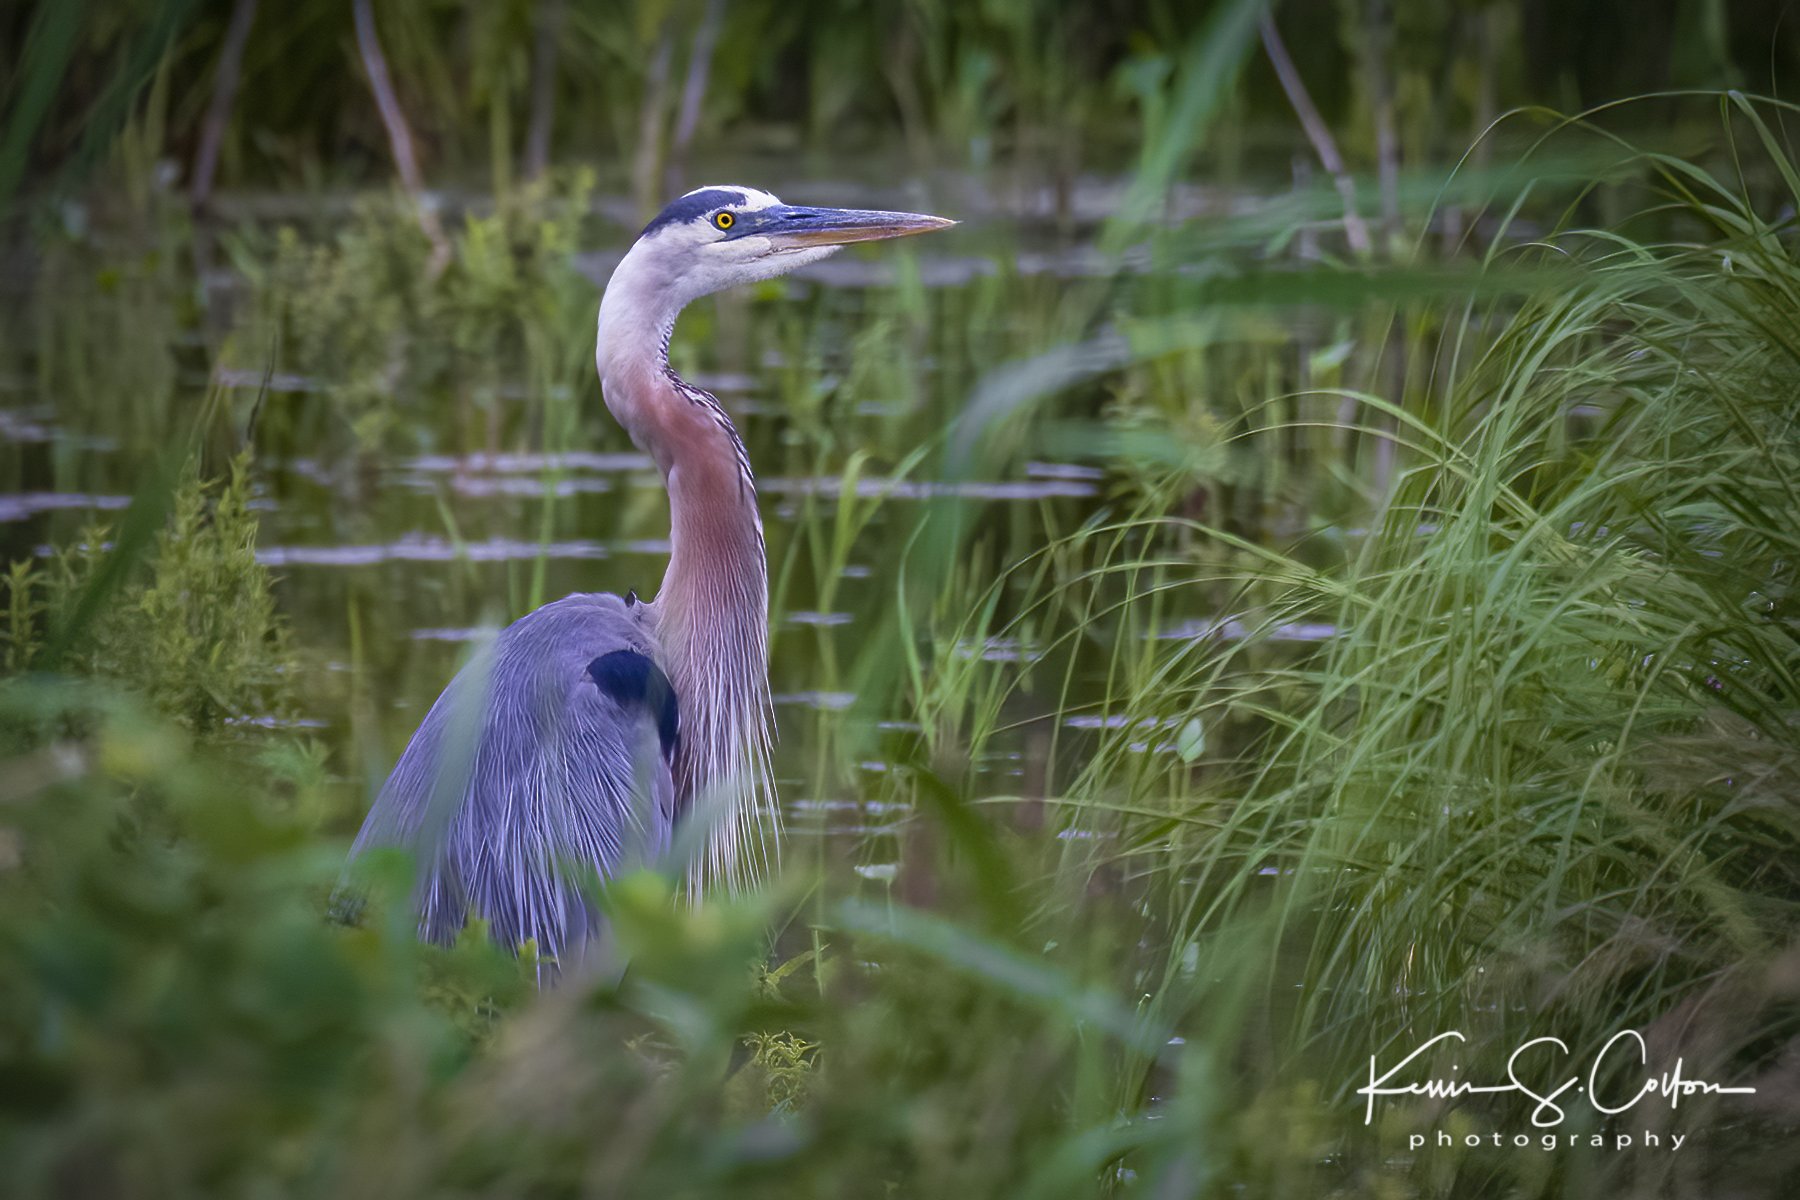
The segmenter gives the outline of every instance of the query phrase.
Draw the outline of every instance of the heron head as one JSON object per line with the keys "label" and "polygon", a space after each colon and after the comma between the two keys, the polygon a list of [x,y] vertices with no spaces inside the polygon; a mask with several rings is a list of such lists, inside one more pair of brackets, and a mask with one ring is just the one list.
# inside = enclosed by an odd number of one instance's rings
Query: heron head
{"label": "heron head", "polygon": [[755,188],[723,185],[698,188],[672,202],[645,227],[628,256],[645,260],[679,304],[739,284],[771,278],[826,257],[848,243],[901,237],[946,228],[956,222],[923,214],[786,205],[770,194]]}

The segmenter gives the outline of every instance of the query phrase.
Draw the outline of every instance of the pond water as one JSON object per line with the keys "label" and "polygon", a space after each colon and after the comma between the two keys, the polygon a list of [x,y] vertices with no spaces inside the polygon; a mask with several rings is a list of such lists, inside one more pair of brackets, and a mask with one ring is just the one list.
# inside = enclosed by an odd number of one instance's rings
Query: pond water
{"label": "pond water", "polygon": [[[380,447],[309,446],[307,431],[330,427],[340,381],[286,369],[250,369],[210,355],[247,317],[242,299],[227,305],[223,327],[197,333],[174,321],[144,344],[109,341],[109,322],[95,321],[84,355],[145,355],[144,385],[167,393],[150,408],[183,426],[214,391],[237,413],[254,401],[275,434],[258,438],[255,461],[260,560],[269,566],[303,666],[296,716],[279,721],[325,743],[345,797],[337,829],[352,830],[362,804],[472,644],[536,605],[573,591],[655,592],[668,557],[666,502],[658,475],[608,418],[591,374],[554,399],[567,422],[560,436],[541,436],[551,398],[518,379],[484,387],[475,416],[486,430],[464,428],[468,397],[435,396],[439,411],[411,410]],[[937,300],[958,296],[952,316],[991,304],[994,275],[1065,277],[1095,270],[1091,246],[980,254],[980,224],[938,247],[907,247],[899,260],[849,254],[796,276],[781,299],[703,301],[676,333],[677,366],[719,396],[738,424],[758,469],[775,596],[771,676],[781,738],[777,769],[792,836],[842,838],[864,879],[891,882],[892,836],[909,810],[883,790],[884,746],[917,735],[904,714],[856,704],[860,663],[904,657],[900,646],[871,646],[871,638],[891,637],[902,548],[924,505],[947,496],[969,501],[989,533],[978,552],[999,565],[1037,549],[1048,526],[1070,527],[1105,501],[1106,472],[1095,463],[1028,457],[1003,475],[946,481],[919,470],[891,474],[917,445],[954,419],[983,368],[982,340],[947,337]],[[45,394],[40,344],[16,349],[0,390],[0,545],[11,559],[44,555],[128,507],[158,415],[115,421],[100,409],[109,399]],[[1033,785],[1020,732],[998,739],[975,767],[1000,794],[1023,794]],[[905,364],[906,395],[883,394],[881,374],[857,373],[862,362],[883,357],[861,338],[873,331],[929,346]],[[1028,662],[1028,650],[1000,639],[949,651],[988,662]],[[879,299],[896,281],[925,292],[912,322]],[[45,300],[42,281],[5,294],[20,324]],[[598,291],[617,247],[582,254],[577,265]],[[848,546],[833,546],[841,506],[855,507],[859,523]],[[245,290],[244,280],[216,266],[207,282],[213,295]],[[177,302],[193,283],[176,272],[170,295],[147,295],[144,305]],[[830,198],[861,206],[892,202],[877,192]],[[1073,720],[1065,737],[1091,737],[1108,726]],[[277,724],[268,714],[243,714],[240,725]],[[141,245],[112,251],[126,258],[156,251]],[[1027,706],[1011,724],[1049,717]],[[796,389],[813,407],[796,416]]]}
{"label": "pond water", "polygon": [[[465,196],[470,234],[447,285],[422,294],[416,270],[388,262],[411,220],[382,198],[221,197],[219,223],[196,230],[185,218],[104,232],[98,218],[36,250],[0,290],[11,334],[0,338],[0,549],[10,561],[40,557],[123,515],[150,459],[191,435],[214,473],[251,429],[259,560],[269,567],[301,667],[284,714],[241,713],[235,725],[293,730],[322,746],[338,802],[327,828],[346,839],[427,708],[480,640],[536,606],[577,590],[655,594],[669,555],[666,498],[659,475],[605,412],[592,366],[593,320],[604,281],[634,231],[624,201],[594,198],[547,266],[532,223],[477,225],[493,203]],[[959,180],[936,199],[868,184],[797,188],[790,201],[947,211],[964,222],[949,233],[849,251],[777,283],[698,301],[682,319],[671,352],[679,372],[717,395],[741,431],[756,469],[770,556],[772,687],[780,738],[775,765],[792,848],[854,869],[868,887],[902,883],[911,791],[896,764],[921,761],[918,690],[948,671],[958,687],[1031,673],[1036,682],[1004,693],[971,760],[940,764],[981,796],[1016,798],[1029,825],[1106,739],[1131,756],[1180,754],[1201,741],[1183,718],[1120,712],[1109,696],[1108,620],[1055,652],[1003,623],[1061,577],[1005,573],[1103,511],[1121,512],[1144,477],[1192,479],[1165,490],[1172,514],[1220,522],[1251,538],[1296,525],[1314,499],[1282,480],[1295,447],[1250,467],[1207,447],[1227,421],[1278,391],[1312,347],[1341,364],[1347,333],[1249,316],[1213,359],[1190,358],[1123,382],[1045,372],[1055,420],[1030,412],[971,470],[943,465],[977,394],[1010,364],[1057,355],[1088,338],[1116,353],[1120,311],[1187,311],[1161,294],[1215,263],[1192,253],[1159,277],[1141,252],[1102,256],[1096,234],[1123,184],[1087,180],[1060,222],[1047,192],[997,193]],[[1189,589],[1132,640],[1240,643],[1251,634],[1230,588]],[[1165,219],[1218,218],[1206,244],[1250,255],[1281,200],[1187,188],[1170,197]],[[955,505],[960,539],[921,593],[916,553],[927,511]],[[1302,654],[1336,632],[1318,621],[1256,628],[1257,653]],[[1260,471],[1267,487],[1228,509],[1224,490]],[[964,628],[999,579],[994,626]],[[1231,731],[1209,730],[1203,740],[1218,751]]]}

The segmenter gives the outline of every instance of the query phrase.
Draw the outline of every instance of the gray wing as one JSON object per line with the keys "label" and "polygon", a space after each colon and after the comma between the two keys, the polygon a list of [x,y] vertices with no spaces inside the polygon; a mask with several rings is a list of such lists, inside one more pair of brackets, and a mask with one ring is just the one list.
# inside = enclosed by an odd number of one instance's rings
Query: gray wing
{"label": "gray wing", "polygon": [[676,802],[671,767],[677,735],[676,699],[658,666],[643,607],[629,608],[615,595],[573,595],[525,616],[500,633],[488,651],[464,668],[435,703],[384,785],[356,841],[351,859],[376,846],[395,846],[412,851],[419,875],[415,896],[421,938],[447,944],[472,916],[488,920],[494,940],[512,949],[534,938],[542,955],[559,959],[596,934],[599,920],[583,886],[593,872],[605,877],[632,863],[655,859],[667,850]]}

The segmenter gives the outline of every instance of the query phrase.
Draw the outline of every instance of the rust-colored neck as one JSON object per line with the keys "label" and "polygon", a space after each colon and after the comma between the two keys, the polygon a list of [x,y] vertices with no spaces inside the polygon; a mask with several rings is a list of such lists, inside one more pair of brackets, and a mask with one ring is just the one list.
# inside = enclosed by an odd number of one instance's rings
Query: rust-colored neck
{"label": "rust-colored neck", "polygon": [[680,744],[676,764],[678,798],[687,820],[700,820],[708,831],[704,851],[689,872],[696,884],[719,880],[735,885],[761,876],[773,852],[774,796],[769,762],[772,726],[767,677],[767,565],[754,482],[745,450],[727,415],[712,397],[680,381],[668,367],[666,349],[676,310],[649,302],[632,273],[629,255],[611,281],[601,307],[596,356],[606,404],[640,448],[653,457],[667,485],[671,518],[671,557],[654,605],[663,666],[675,688],[680,708]]}

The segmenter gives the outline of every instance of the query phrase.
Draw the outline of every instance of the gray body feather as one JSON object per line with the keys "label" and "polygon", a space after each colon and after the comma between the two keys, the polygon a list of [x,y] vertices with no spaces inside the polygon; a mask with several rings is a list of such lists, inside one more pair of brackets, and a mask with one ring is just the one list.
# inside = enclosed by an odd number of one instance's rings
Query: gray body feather
{"label": "gray body feather", "polygon": [[653,619],[646,604],[629,606],[614,594],[576,594],[544,606],[513,623],[458,674],[430,710],[383,787],[354,845],[352,859],[375,847],[400,847],[413,853],[419,877],[415,897],[421,937],[443,944],[452,940],[471,916],[487,920],[496,942],[513,948],[535,938],[541,954],[555,958],[577,952],[597,931],[598,917],[583,885],[595,874],[603,877],[666,852],[675,815],[675,792],[670,763],[673,698],[665,715],[656,703],[610,693],[589,670],[598,659],[623,651],[657,661]]}

